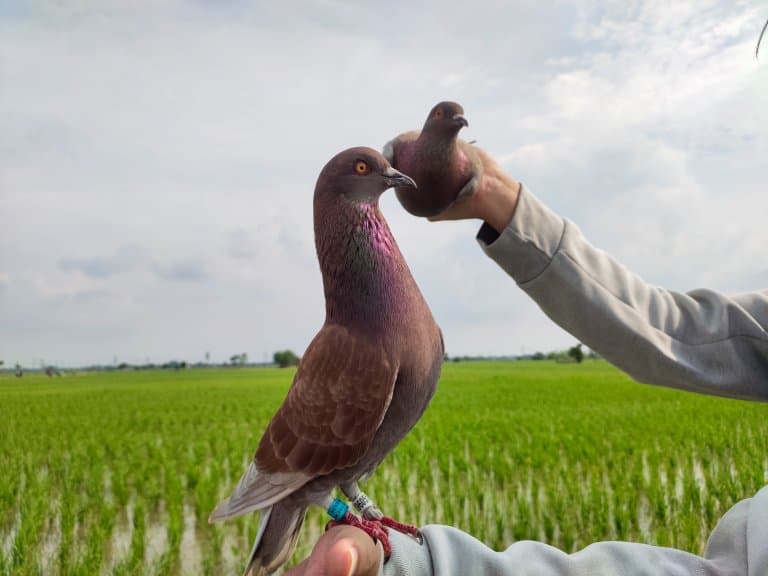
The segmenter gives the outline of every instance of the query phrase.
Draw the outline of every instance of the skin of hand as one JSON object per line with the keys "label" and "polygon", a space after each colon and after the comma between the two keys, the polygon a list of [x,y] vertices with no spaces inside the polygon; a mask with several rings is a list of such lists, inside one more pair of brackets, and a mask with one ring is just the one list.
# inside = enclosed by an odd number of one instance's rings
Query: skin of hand
{"label": "skin of hand", "polygon": [[370,536],[358,528],[346,525],[333,527],[323,534],[315,545],[311,555],[302,562],[285,573],[285,576],[377,576],[381,560],[382,548],[376,546]]}
{"label": "skin of hand", "polygon": [[514,215],[520,192],[521,185],[507,174],[490,155],[481,149],[477,148],[483,163],[484,169],[482,178],[471,194],[459,199],[452,204],[443,212],[428,219],[432,221],[439,221],[478,218],[484,220],[499,233],[503,232]]}

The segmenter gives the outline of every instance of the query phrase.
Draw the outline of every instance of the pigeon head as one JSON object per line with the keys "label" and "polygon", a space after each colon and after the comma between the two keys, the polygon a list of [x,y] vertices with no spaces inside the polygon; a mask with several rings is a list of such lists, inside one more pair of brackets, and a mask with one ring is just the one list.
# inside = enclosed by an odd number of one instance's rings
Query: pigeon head
{"label": "pigeon head", "polygon": [[462,128],[468,126],[468,122],[464,114],[463,108],[460,104],[448,101],[444,101],[439,103],[433,107],[429,114],[422,130],[427,133],[442,134],[452,136],[456,136]]}
{"label": "pigeon head", "polygon": [[315,190],[315,196],[336,197],[357,203],[368,203],[375,202],[384,191],[391,187],[399,187],[416,188],[416,184],[413,179],[393,168],[382,154],[372,148],[362,147],[355,147],[340,152],[329,161],[322,170],[318,178]]}

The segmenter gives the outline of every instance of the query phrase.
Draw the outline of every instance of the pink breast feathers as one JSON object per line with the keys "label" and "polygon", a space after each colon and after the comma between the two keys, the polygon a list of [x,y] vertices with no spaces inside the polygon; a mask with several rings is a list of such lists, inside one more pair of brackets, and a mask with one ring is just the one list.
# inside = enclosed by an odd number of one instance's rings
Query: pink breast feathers
{"label": "pink breast feathers", "polygon": [[391,254],[393,250],[393,239],[390,231],[387,225],[377,217],[375,208],[369,205],[364,207],[364,212],[362,226],[367,236],[370,238],[375,249],[386,254]]}

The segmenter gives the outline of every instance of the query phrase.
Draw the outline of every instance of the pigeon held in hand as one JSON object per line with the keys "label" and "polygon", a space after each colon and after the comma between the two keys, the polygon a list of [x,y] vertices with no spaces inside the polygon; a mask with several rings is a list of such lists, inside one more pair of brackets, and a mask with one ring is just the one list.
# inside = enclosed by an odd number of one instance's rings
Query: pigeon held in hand
{"label": "pigeon held in hand", "polygon": [[392,166],[408,174],[416,181],[418,188],[396,187],[396,194],[399,201],[408,212],[417,216],[431,217],[441,213],[456,200],[472,193],[482,177],[483,163],[476,149],[470,144],[458,138],[459,130],[469,125],[461,105],[448,101],[436,104],[430,112],[421,131],[405,132],[384,145],[383,153]]}
{"label": "pigeon held in hand", "polygon": [[[335,521],[356,525],[380,541],[388,555],[387,527],[417,535],[419,530],[386,517],[358,488],[358,481],[367,477],[417,422],[434,393],[441,369],[444,348],[441,333],[415,282],[379,208],[379,196],[389,187],[416,187],[412,179],[391,167],[384,157],[374,149],[359,147],[343,151],[330,160],[319,174],[314,195],[314,222],[316,249],[323,280],[326,305],[326,321],[308,347],[300,363],[287,396],[263,434],[254,458],[231,496],[220,503],[210,516],[211,523],[260,509],[260,524],[245,574],[268,575],[288,560],[294,548],[309,504],[324,507]],[[359,518],[349,511],[347,505],[330,494],[338,486],[363,516]]]}

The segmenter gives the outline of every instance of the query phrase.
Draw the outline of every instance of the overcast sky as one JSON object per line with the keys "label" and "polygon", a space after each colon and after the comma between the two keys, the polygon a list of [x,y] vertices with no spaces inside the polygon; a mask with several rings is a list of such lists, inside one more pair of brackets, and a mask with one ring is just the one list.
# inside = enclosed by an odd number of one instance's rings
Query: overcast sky
{"label": "overcast sky", "polygon": [[[503,166],[556,211],[575,222],[593,242],[652,283],[681,291],[704,286],[728,292],[768,288],[768,46],[756,61],[754,47],[768,10],[761,2],[467,2],[391,2],[365,8],[362,3],[326,0],[311,2],[41,2],[0,4],[0,360],[24,365],[164,361],[224,360],[241,351],[257,362],[286,347],[301,353],[323,321],[324,307],[312,231],[312,194],[317,173],[333,154],[354,144],[379,147],[397,133],[420,127],[431,105],[448,98],[463,104],[471,126],[461,133],[503,161]],[[384,213],[443,331],[448,354],[514,354],[567,347],[576,341],[553,324],[475,244],[476,222],[429,224],[405,213],[390,192],[381,200]]]}

